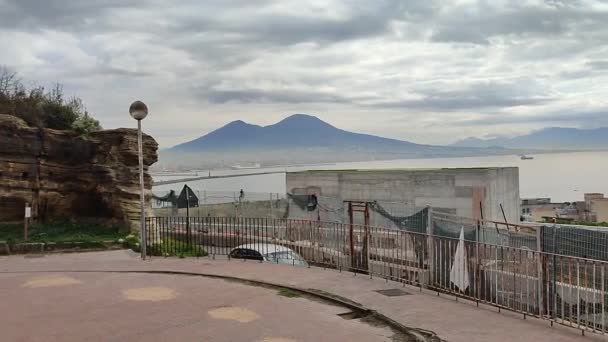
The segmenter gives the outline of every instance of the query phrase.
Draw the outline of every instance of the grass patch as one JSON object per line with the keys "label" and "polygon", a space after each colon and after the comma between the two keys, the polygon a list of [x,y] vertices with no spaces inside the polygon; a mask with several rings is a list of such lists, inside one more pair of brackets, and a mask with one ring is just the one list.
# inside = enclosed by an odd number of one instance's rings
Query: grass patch
{"label": "grass patch", "polygon": [[[28,242],[54,242],[58,243],[65,242],[87,242],[92,243],[102,241],[115,241],[125,237],[125,233],[119,233],[117,229],[112,229],[107,227],[92,225],[87,225],[68,223],[50,223],[48,224],[34,224],[29,227],[28,234]],[[19,224],[0,224],[0,240],[6,241],[10,244],[24,242],[23,237],[23,225]]]}
{"label": "grass patch", "polygon": [[199,246],[195,245],[190,245],[184,242],[178,240],[170,239],[165,239],[160,243],[156,243],[149,247],[149,254],[156,256],[176,256],[181,258],[184,257],[203,257],[208,255],[207,251],[203,248]]}
{"label": "grass patch", "polygon": [[289,298],[294,298],[301,297],[300,293],[299,293],[296,291],[286,288],[283,288],[279,289],[277,294],[280,296],[283,296]]}
{"label": "grass patch", "polygon": [[9,243],[22,240],[23,234],[23,226],[15,224],[0,224],[0,241],[6,241]]}

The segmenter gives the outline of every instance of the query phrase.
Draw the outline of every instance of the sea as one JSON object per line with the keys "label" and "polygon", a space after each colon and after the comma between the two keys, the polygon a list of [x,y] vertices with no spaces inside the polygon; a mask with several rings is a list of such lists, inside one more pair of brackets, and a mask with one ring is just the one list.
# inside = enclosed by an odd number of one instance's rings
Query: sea
{"label": "sea", "polygon": [[[201,180],[173,184],[154,186],[153,193],[160,195],[170,190],[179,191],[186,184],[196,191],[225,192],[239,192],[241,189],[247,193],[269,193],[286,194],[285,172],[293,171],[329,169],[442,168],[501,167],[514,166],[519,168],[521,198],[549,197],[555,202],[582,201],[585,192],[598,192],[608,194],[608,151],[594,151],[592,152],[577,152],[534,154],[530,155],[534,159],[522,160],[519,155],[485,156],[479,157],[410,159],[311,165],[298,165],[236,170],[199,170],[177,173],[154,173],[153,178],[157,181],[207,176],[234,175],[238,177]],[[250,176],[239,176],[237,175],[258,172],[276,172],[278,173]]]}

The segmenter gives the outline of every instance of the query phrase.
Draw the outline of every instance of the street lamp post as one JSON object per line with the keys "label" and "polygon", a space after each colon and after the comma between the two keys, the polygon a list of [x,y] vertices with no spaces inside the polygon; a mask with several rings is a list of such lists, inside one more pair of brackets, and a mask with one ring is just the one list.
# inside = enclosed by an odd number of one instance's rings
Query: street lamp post
{"label": "street lamp post", "polygon": [[140,240],[141,258],[145,260],[146,258],[146,251],[147,239],[145,221],[145,203],[144,186],[143,163],[143,154],[141,121],[148,115],[148,108],[142,101],[134,101],[129,108],[129,112],[132,117],[138,121],[138,149],[139,169],[140,191],[140,203],[141,207],[140,220]]}

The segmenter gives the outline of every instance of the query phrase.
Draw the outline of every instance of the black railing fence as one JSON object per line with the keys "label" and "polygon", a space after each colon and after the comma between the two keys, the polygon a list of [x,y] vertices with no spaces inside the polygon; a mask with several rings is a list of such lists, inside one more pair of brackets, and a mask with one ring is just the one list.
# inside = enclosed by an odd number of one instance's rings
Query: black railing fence
{"label": "black railing fence", "polygon": [[[376,276],[467,298],[474,301],[549,320],[581,329],[604,334],[608,333],[607,307],[608,262],[600,260],[556,254],[543,250],[543,228],[510,224],[505,228],[494,222],[483,222],[446,215],[424,215],[416,222],[416,229],[412,230],[310,220],[262,218],[218,217],[147,217],[147,253],[152,256],[225,256],[298,265],[314,265]],[[257,251],[256,255],[248,254],[250,250]]]}

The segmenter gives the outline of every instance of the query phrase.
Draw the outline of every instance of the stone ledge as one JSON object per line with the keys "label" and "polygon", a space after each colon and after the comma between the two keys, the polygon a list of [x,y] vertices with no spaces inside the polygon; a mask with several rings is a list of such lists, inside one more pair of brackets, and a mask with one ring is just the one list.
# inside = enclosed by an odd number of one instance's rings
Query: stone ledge
{"label": "stone ledge", "polygon": [[43,243],[18,243],[9,246],[9,250],[11,254],[17,254],[38,253],[43,253],[45,244]]}

